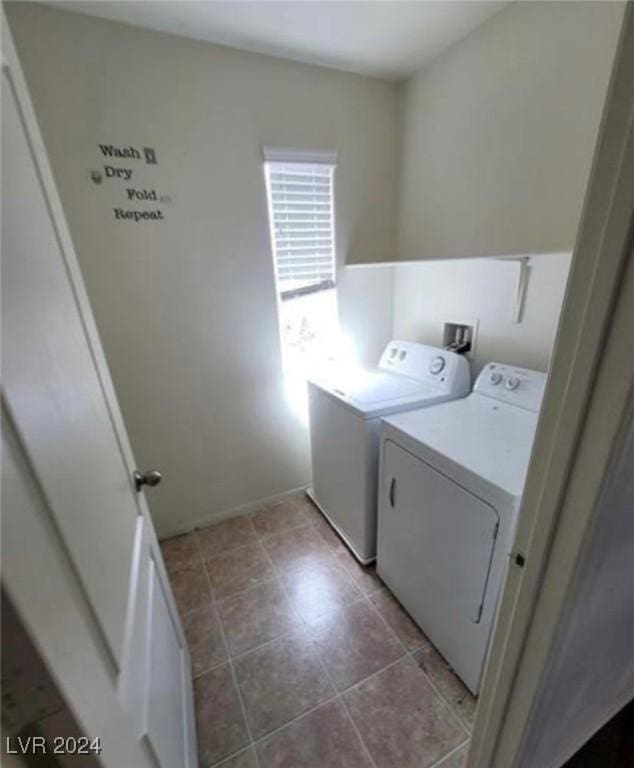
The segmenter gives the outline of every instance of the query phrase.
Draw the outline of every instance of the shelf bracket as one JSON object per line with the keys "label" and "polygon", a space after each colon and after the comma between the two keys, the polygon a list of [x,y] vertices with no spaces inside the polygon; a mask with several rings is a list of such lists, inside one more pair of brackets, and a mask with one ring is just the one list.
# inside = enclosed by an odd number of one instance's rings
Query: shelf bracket
{"label": "shelf bracket", "polygon": [[513,313],[513,322],[517,324],[521,323],[523,316],[525,300],[528,284],[530,268],[529,263],[529,257],[521,257],[517,259],[519,269],[517,279],[517,285]]}
{"label": "shelf bracket", "polygon": [[503,257],[498,259],[501,261],[511,261],[516,262],[517,266],[516,285],[514,301],[512,313],[512,323],[517,324],[522,323],[526,294],[528,285],[530,269],[530,256],[520,256],[518,257]]}

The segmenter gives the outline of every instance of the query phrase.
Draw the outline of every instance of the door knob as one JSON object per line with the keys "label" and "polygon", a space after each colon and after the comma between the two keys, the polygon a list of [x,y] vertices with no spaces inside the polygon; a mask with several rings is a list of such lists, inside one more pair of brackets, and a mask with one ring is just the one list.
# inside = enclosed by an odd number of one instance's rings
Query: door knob
{"label": "door knob", "polygon": [[135,470],[133,474],[134,481],[137,492],[141,491],[143,486],[145,485],[153,487],[159,484],[162,479],[162,475],[160,471],[156,470],[149,470],[144,473]]}

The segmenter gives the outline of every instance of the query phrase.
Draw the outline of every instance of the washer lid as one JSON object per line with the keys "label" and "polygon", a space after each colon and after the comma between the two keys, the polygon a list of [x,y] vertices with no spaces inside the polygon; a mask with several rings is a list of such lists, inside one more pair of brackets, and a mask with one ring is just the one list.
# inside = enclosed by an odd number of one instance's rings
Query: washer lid
{"label": "washer lid", "polygon": [[358,369],[338,371],[336,377],[311,381],[311,386],[316,387],[345,405],[364,418],[372,418],[389,413],[393,413],[408,407],[421,407],[432,402],[438,402],[450,398],[445,392],[428,384],[403,376],[382,371],[378,369]]}
{"label": "washer lid", "polygon": [[377,370],[358,370],[340,381],[332,388],[333,392],[363,405],[372,405],[387,401],[411,396],[431,388],[423,386],[419,382],[409,378],[381,372]]}
{"label": "washer lid", "polygon": [[512,497],[518,497],[522,494],[539,414],[475,393],[463,399],[444,403],[430,409],[410,411],[389,417],[385,422],[402,434],[421,457],[463,485],[473,487],[474,482],[481,488],[493,487]]}

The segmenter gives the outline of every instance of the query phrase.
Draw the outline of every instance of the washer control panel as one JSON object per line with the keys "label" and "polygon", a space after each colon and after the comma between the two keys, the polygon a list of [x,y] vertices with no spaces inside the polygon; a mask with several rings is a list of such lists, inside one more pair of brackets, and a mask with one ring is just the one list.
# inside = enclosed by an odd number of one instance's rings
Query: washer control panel
{"label": "washer control panel", "polygon": [[441,373],[444,368],[446,364],[445,359],[441,354],[432,358],[429,364],[429,372],[435,375]]}
{"label": "washer control panel", "polygon": [[488,363],[475,381],[474,392],[518,406],[528,410],[538,412],[541,406],[547,375],[541,372],[498,363]]}
{"label": "washer control panel", "polygon": [[468,360],[462,356],[441,348],[414,342],[394,340],[387,344],[379,364],[379,368],[439,387],[448,391],[467,394],[470,388],[470,376]]}

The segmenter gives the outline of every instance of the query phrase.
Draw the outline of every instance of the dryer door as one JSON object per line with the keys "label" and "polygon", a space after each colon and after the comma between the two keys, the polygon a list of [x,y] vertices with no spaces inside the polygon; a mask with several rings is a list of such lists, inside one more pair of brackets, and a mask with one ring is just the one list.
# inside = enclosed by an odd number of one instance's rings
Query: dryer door
{"label": "dryer door", "polygon": [[498,515],[495,509],[461,487],[403,448],[388,440],[385,444],[382,467],[378,541],[378,572],[439,650],[472,689],[477,686],[486,648],[489,628],[479,625],[498,527]]}

